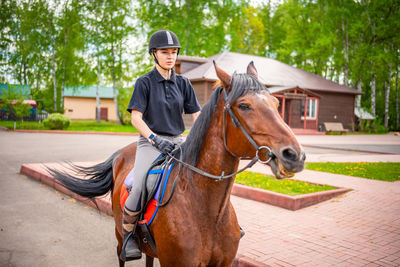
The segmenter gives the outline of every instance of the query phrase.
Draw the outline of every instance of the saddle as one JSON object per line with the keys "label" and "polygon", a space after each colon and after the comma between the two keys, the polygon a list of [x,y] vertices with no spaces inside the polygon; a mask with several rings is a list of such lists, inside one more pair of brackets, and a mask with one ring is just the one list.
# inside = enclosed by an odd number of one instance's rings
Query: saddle
{"label": "saddle", "polygon": [[[138,226],[139,246],[140,248],[142,243],[149,245],[157,256],[155,242],[148,228],[154,219],[159,207],[159,204],[162,203],[167,183],[168,183],[169,177],[174,165],[173,159],[161,154],[153,163],[148,171],[143,183],[141,196],[141,213],[139,217]],[[120,198],[120,203],[123,210],[127,199],[133,182],[127,177],[121,189]]]}

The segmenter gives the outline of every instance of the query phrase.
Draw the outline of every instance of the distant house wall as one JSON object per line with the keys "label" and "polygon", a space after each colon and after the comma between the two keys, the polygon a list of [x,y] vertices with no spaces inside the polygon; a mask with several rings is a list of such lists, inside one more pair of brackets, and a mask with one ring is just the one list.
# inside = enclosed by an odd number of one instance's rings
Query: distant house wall
{"label": "distant house wall", "polygon": [[[199,80],[201,81],[193,81],[191,82],[195,92],[198,101],[201,107],[203,107],[208,101],[214,89],[214,82],[203,80]],[[193,123],[192,119],[190,115],[184,115],[184,118],[185,128],[188,129],[192,127]]]}
{"label": "distant house wall", "polygon": [[320,105],[318,117],[318,125],[324,129],[323,124],[325,122],[341,122],[344,128],[348,129],[352,129],[352,125],[354,118],[354,114],[355,96],[352,94],[332,93],[319,91],[315,91],[321,96],[320,101]]}
{"label": "distant house wall", "polygon": [[[195,81],[191,82],[193,87],[198,101],[201,107],[204,105],[206,85],[204,81]],[[193,121],[191,115],[186,114],[185,113],[183,117],[185,126],[186,129],[190,129],[192,127],[193,123]]]}
{"label": "distant house wall", "polygon": [[[96,110],[97,104],[95,98],[83,97],[69,97],[65,96],[64,99],[64,107],[66,116],[72,119],[96,119]],[[108,120],[117,120],[114,102],[113,99],[103,98],[101,100],[101,108],[107,108],[108,112]]]}
{"label": "distant house wall", "polygon": [[[318,109],[318,128],[324,130],[323,123],[326,122],[341,122],[346,129],[352,129],[355,96],[352,94],[348,94],[333,92],[333,93],[314,90],[310,90],[321,96]],[[203,80],[198,81],[191,81],[199,102],[202,107],[208,100],[213,91],[214,82]],[[304,128],[304,120],[300,118],[304,115],[299,113],[300,109],[300,101],[293,101],[291,108],[292,108],[291,116],[290,127],[295,128]],[[306,125],[306,129],[316,129],[315,120],[308,119]],[[185,125],[188,130],[192,125],[191,116],[184,116]],[[289,103],[286,103],[285,110],[285,117],[289,116]]]}

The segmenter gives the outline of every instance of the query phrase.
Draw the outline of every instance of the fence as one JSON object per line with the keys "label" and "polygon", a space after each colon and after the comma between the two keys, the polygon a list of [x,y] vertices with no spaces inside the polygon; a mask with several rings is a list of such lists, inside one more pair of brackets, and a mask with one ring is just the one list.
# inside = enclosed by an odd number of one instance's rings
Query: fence
{"label": "fence", "polygon": [[[23,118],[23,121],[42,121],[46,118],[48,117],[49,113],[44,111],[36,111],[36,109],[32,109],[30,115],[26,117]],[[1,112],[0,110],[0,120],[11,121],[21,120],[19,119],[21,118],[16,118],[15,114],[7,111],[2,110]]]}

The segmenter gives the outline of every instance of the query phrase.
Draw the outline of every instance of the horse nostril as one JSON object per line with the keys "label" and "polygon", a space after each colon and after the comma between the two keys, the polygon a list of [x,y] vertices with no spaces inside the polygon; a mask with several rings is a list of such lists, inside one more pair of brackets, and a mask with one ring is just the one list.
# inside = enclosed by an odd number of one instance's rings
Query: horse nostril
{"label": "horse nostril", "polygon": [[296,151],[290,148],[288,148],[282,151],[282,153],[283,157],[288,160],[295,161],[297,159],[298,155]]}

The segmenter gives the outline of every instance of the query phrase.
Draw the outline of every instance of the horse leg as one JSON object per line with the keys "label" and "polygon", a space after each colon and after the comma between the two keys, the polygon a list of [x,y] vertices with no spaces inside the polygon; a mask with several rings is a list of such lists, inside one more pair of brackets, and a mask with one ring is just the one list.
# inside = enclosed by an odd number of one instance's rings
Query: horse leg
{"label": "horse leg", "polygon": [[148,255],[146,255],[146,267],[153,267],[154,258]]}
{"label": "horse leg", "polygon": [[123,241],[121,236],[118,231],[117,227],[115,227],[115,232],[116,238],[118,242],[117,249],[117,256],[119,261],[119,265],[120,267],[124,267],[125,266],[125,262],[120,259],[120,255],[122,250]]}

